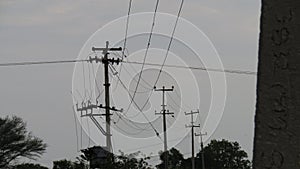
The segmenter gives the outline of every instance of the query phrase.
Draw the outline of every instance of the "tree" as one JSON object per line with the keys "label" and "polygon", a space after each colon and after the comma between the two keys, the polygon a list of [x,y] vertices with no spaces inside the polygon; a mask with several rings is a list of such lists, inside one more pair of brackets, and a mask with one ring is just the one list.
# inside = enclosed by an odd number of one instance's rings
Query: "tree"
{"label": "tree", "polygon": [[65,160],[54,161],[53,164],[53,169],[73,169],[73,165],[71,161],[64,159]]}
{"label": "tree", "polygon": [[39,157],[45,152],[46,148],[46,144],[44,144],[42,140],[36,137],[32,136],[32,134],[26,130],[26,123],[23,122],[21,118],[14,116],[10,118],[8,116],[4,118],[0,118],[0,133],[1,137],[0,138],[0,168],[8,168],[11,162],[16,161],[18,158],[23,157],[28,158],[34,160]]}
{"label": "tree", "polygon": [[[243,151],[237,142],[230,142],[224,139],[220,141],[213,140],[206,146],[204,147],[205,159],[205,163],[206,169],[250,169],[250,162],[247,158],[247,152]],[[168,151],[168,169],[191,169],[192,167],[191,162],[191,158],[184,159],[183,155],[177,149],[173,148]],[[195,159],[196,169],[202,169],[201,150],[197,155]],[[162,152],[164,153],[160,153],[160,157],[161,163],[156,166],[159,169],[164,169],[165,160],[164,156],[166,152]]]}
{"label": "tree", "polygon": [[168,168],[173,169],[182,169],[184,165],[184,160],[185,160],[183,156],[177,149],[173,148],[168,151],[166,152],[160,152],[160,159],[162,162],[156,166],[159,169],[164,169],[165,164],[166,160],[165,157],[165,153],[168,153]]}
{"label": "tree", "polygon": [[87,169],[87,166],[83,160],[79,158],[77,158],[77,161],[73,162],[65,159],[56,161],[53,162],[53,169]]}
{"label": "tree", "polygon": [[[205,163],[206,169],[251,169],[250,162],[247,158],[248,158],[247,153],[241,149],[240,145],[236,142],[230,142],[224,139],[220,141],[214,140],[213,140],[206,146],[204,148],[205,159]],[[201,152],[198,152],[196,160],[196,164],[198,168],[201,168]]]}
{"label": "tree", "polygon": [[[90,166],[90,168],[105,169],[151,169],[147,162],[148,159],[151,159],[148,157],[143,156],[145,155],[140,155],[140,152],[133,153],[129,154],[128,155],[120,151],[120,155],[116,155],[112,153],[106,151],[103,155],[103,153],[98,154],[100,153],[94,150],[97,149],[99,150],[99,147],[92,147],[81,151],[84,153],[81,157],[83,159],[89,162]],[[136,157],[141,156],[140,158]],[[105,157],[103,156],[105,153]]]}
{"label": "tree", "polygon": [[22,164],[19,164],[15,166],[12,167],[12,169],[49,169],[46,167],[42,166],[38,164],[26,163]]}
{"label": "tree", "polygon": [[151,159],[148,157],[137,158],[135,157],[139,156],[140,152],[138,152],[127,155],[120,151],[121,155],[117,156],[116,161],[117,165],[119,168],[120,169],[150,169],[150,167],[147,162],[146,160]]}

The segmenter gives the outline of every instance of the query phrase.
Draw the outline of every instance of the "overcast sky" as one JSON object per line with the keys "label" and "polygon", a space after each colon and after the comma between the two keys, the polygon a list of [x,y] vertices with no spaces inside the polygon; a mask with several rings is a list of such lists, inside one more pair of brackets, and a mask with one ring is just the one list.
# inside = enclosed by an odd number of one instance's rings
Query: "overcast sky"
{"label": "overcast sky", "polygon": [[[120,0],[85,0],[75,1],[67,0],[63,1],[57,0],[48,1],[30,0],[19,1],[15,0],[1,0],[0,5],[0,63],[30,61],[56,60],[75,59],[83,45],[92,34],[102,26],[113,20],[126,15],[127,11],[128,1]],[[46,153],[38,162],[48,166],[52,166],[52,161],[64,158],[73,159],[78,155],[74,120],[72,108],[73,104],[71,93],[74,64],[62,64],[60,65],[44,65],[9,67],[0,67],[1,84],[0,89],[0,112],[1,117],[8,115],[16,115],[21,117],[27,122],[28,128],[35,135],[43,139],[49,146]],[[225,69],[247,70],[256,72],[257,64],[260,5],[260,0],[245,1],[237,0],[186,0],[182,12],[182,17],[190,21],[206,34],[212,42],[219,54]],[[217,129],[210,139],[219,139],[223,138],[239,142],[244,150],[252,157],[256,85],[256,76],[248,75],[227,74],[226,78],[227,84],[227,98],[223,116]],[[133,0],[132,7],[132,13],[147,12],[152,12],[156,1],[142,0],[137,1]],[[157,11],[177,15],[179,0],[161,0]],[[191,152],[188,148],[181,152]]]}

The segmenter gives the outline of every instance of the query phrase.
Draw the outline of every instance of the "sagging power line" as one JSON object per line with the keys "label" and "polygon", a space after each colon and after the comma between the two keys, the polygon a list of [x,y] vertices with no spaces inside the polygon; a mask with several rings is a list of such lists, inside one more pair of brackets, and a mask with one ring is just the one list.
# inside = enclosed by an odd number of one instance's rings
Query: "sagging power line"
{"label": "sagging power line", "polygon": [[[210,72],[214,72],[227,73],[236,74],[253,75],[257,76],[257,72],[251,71],[240,70],[224,69],[211,68],[192,66],[172,65],[165,64],[164,67],[175,68],[183,69],[198,70],[206,71]],[[90,60],[88,59],[84,59],[80,60],[70,60],[50,61],[40,61],[20,62],[16,62],[4,63],[0,63],[0,67],[22,66],[36,65],[53,64],[63,64],[70,63],[83,62],[87,62]],[[157,67],[161,67],[162,65],[163,64],[155,63],[145,63],[145,65],[153,66]],[[121,61],[122,63],[137,64],[142,64],[141,62],[129,61]]]}
{"label": "sagging power line", "polygon": [[[138,89],[140,81],[142,77],[142,75],[144,68],[146,60],[151,43],[151,41],[152,37],[155,24],[156,16],[158,8],[159,2],[159,0],[157,0],[156,3],[153,16],[151,28],[149,35],[149,36],[145,52],[143,59],[143,61],[140,72],[139,73],[137,82],[134,92],[132,96],[132,98],[126,111],[125,114],[128,112],[132,104],[134,99],[135,99],[136,93]],[[145,107],[142,107],[142,111],[143,109]]]}

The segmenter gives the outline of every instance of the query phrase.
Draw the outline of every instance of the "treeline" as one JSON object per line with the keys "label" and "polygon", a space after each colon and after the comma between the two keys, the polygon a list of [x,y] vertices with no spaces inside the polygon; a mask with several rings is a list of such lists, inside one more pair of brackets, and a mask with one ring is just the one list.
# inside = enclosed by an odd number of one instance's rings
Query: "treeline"
{"label": "treeline", "polygon": [[[23,157],[35,160],[38,158],[45,152],[47,145],[40,139],[31,135],[31,133],[26,131],[26,125],[21,118],[16,117],[8,118],[10,117],[0,118],[0,169],[49,169],[49,168],[36,164],[27,163],[23,164],[17,164],[19,158]],[[168,162],[168,168],[173,169],[192,169],[192,162],[191,158],[184,158],[183,154],[178,149],[173,148],[166,152],[160,152],[159,155],[160,161],[158,165],[153,166],[149,163],[150,157],[144,156],[140,152],[129,154],[120,153],[119,155],[108,153],[105,159],[101,159],[101,164],[95,164],[91,167],[90,167],[90,163],[92,156],[88,153],[84,153],[77,157],[75,161],[72,161],[64,159],[53,162],[53,169],[85,169],[92,168],[105,169],[163,169],[167,160]],[[224,140],[213,140],[202,149],[204,150],[197,153],[195,159],[195,165],[197,169],[202,169],[202,152],[204,156],[204,164],[206,169],[250,169],[251,165],[246,152],[241,149],[240,145],[236,142],[232,142],[222,139]],[[168,160],[165,159],[165,155],[167,152]]]}

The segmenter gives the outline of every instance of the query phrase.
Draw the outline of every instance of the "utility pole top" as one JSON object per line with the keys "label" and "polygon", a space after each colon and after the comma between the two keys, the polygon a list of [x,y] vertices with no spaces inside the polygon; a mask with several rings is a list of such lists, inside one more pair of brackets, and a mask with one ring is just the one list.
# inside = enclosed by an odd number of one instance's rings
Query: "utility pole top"
{"label": "utility pole top", "polygon": [[195,133],[195,136],[206,136],[207,134],[207,132],[203,133],[198,133],[200,134]]}
{"label": "utility pole top", "polygon": [[98,51],[102,51],[105,56],[106,53],[107,55],[109,51],[122,51],[122,47],[114,48],[109,48],[109,43],[110,42],[106,41],[106,46],[107,47],[103,48],[92,47],[92,50],[93,52]]}
{"label": "utility pole top", "polygon": [[192,110],[189,112],[185,112],[185,116],[186,115],[199,114],[200,113],[199,110],[199,109],[196,111],[192,111]]}
{"label": "utility pole top", "polygon": [[173,86],[170,88],[165,88],[165,86],[161,87],[163,88],[157,89],[156,86],[154,86],[154,90],[157,91],[173,91],[174,90],[174,86]]}

